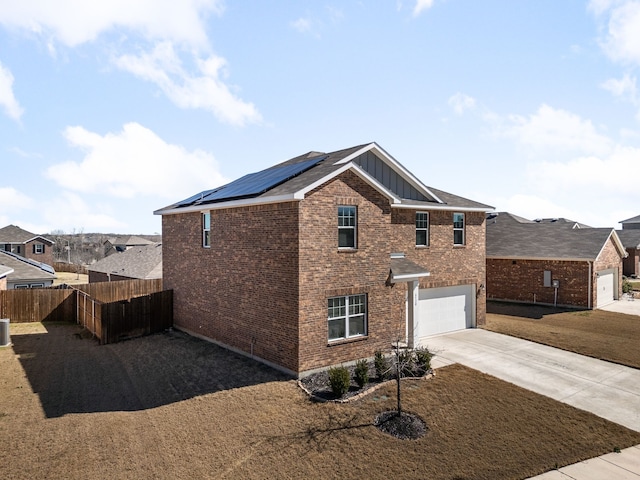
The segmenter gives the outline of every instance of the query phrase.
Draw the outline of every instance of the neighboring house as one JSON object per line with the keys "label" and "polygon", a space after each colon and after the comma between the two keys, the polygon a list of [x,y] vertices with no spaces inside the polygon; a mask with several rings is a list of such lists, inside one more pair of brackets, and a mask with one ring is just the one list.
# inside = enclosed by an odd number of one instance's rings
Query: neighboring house
{"label": "neighboring house", "polygon": [[0,290],[7,290],[8,286],[7,277],[10,274],[14,272],[15,271],[11,268],[4,265],[0,265]]}
{"label": "neighboring house", "polygon": [[597,308],[612,302],[622,295],[622,260],[627,254],[615,230],[608,228],[573,227],[576,222],[538,223],[505,213],[489,214],[487,222],[487,298],[519,302],[548,304],[586,308]]}
{"label": "neighboring house", "polygon": [[7,289],[19,289],[48,287],[52,285],[54,279],[56,278],[54,269],[49,265],[32,260],[10,252],[0,250],[0,270],[4,267],[14,270],[6,276],[7,285]]}
{"label": "neighboring house", "polygon": [[123,252],[131,248],[155,244],[151,241],[137,236],[120,236],[108,239],[104,243],[104,248],[105,256]]}
{"label": "neighboring house", "polygon": [[637,278],[640,274],[640,229],[625,229],[616,231],[628,255],[623,261],[623,274],[628,277]]}
{"label": "neighboring house", "polygon": [[87,267],[89,275],[89,283],[137,279],[153,279],[162,278],[162,243],[133,247],[121,252],[107,257]]}
{"label": "neighboring house", "polygon": [[640,215],[618,222],[622,224],[622,229],[625,230],[639,230],[640,228]]}
{"label": "neighboring house", "polygon": [[372,356],[378,350],[388,350],[397,339],[411,346],[422,344],[429,335],[481,325],[485,323],[485,215],[492,207],[428,187],[374,142],[331,153],[311,152],[241,178],[225,186],[205,191],[155,212],[163,217],[163,286],[174,291],[174,323],[177,328],[212,341],[296,375]]}
{"label": "neighboring house", "polygon": [[53,265],[53,241],[43,236],[34,234],[14,225],[9,225],[0,229],[0,250],[10,252],[35,261],[49,265]]}

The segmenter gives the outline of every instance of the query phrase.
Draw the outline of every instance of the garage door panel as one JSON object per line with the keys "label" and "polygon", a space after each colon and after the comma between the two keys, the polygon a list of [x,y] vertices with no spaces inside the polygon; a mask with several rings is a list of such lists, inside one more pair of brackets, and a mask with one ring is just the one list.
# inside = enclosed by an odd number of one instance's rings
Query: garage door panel
{"label": "garage door panel", "polygon": [[596,300],[598,308],[613,302],[615,299],[614,282],[615,284],[615,275],[613,270],[606,270],[597,273],[597,298]]}
{"label": "garage door panel", "polygon": [[474,327],[475,310],[472,294],[474,290],[473,285],[461,285],[463,286],[423,289],[419,290],[419,313],[415,333],[416,338]]}

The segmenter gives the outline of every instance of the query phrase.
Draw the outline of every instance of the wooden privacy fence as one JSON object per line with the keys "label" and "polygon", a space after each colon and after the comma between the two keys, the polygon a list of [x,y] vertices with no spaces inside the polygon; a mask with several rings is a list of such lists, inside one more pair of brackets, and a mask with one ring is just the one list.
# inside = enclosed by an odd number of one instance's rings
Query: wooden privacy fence
{"label": "wooden privacy fence", "polygon": [[158,291],[162,286],[161,280],[133,280],[131,281],[107,282],[62,288],[0,291],[0,318],[10,318],[11,322],[75,321],[91,332],[102,344],[113,343],[128,338],[159,332],[169,328],[173,325],[173,290]]}
{"label": "wooden privacy fence", "polygon": [[42,289],[19,289],[17,290],[0,290],[0,318],[9,318],[12,323],[39,322],[72,322],[76,314],[76,296],[72,290]]}

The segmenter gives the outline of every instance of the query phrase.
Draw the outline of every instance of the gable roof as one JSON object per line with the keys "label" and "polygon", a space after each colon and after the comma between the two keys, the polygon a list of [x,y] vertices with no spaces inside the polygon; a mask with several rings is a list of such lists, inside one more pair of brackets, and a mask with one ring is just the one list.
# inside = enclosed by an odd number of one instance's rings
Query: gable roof
{"label": "gable roof", "polygon": [[150,240],[144,238],[136,236],[118,236],[107,239],[104,243],[108,242],[114,245],[137,246],[155,244]]}
{"label": "gable roof", "polygon": [[54,269],[50,266],[12,253],[0,250],[0,267],[2,266],[13,269],[13,273],[8,274],[7,279],[12,282],[25,281],[43,281],[52,280],[56,278]]}
{"label": "gable roof", "polygon": [[9,267],[4,265],[0,265],[0,279],[14,272],[14,270],[13,269]]}
{"label": "gable roof", "polygon": [[498,222],[488,222],[486,232],[486,257],[492,258],[534,259],[590,261],[596,260],[611,237],[622,258],[627,254],[615,230],[608,228],[560,228],[552,224]]}
{"label": "gable roof", "polygon": [[618,222],[619,223],[623,224],[640,223],[640,215],[634,217]]}
{"label": "gable roof", "polygon": [[396,160],[375,143],[369,143],[329,153],[311,152],[298,156],[269,168],[243,177],[226,185],[209,190],[204,191],[154,212],[160,215],[208,210],[218,208],[227,208],[239,206],[301,200],[310,192],[346,171],[351,171],[388,198],[392,207],[474,211],[489,212],[493,207],[442,191],[427,187]]}
{"label": "gable roof", "polygon": [[55,242],[40,235],[34,234],[14,225],[8,225],[0,229],[0,243],[16,243],[25,244],[34,239],[39,238],[53,246]]}
{"label": "gable roof", "polygon": [[538,218],[531,220],[513,214],[508,212],[492,212],[487,215],[487,223],[499,223],[522,224],[544,224],[574,228],[592,228],[587,225],[568,219],[560,217],[558,218]]}
{"label": "gable roof", "polygon": [[162,278],[162,250],[161,243],[154,243],[149,245],[136,246],[124,251],[109,256],[88,267],[89,271],[111,274],[133,278],[144,279],[149,279]]}
{"label": "gable roof", "polygon": [[616,233],[620,239],[622,243],[625,248],[631,248],[640,249],[640,229],[627,229],[625,230],[616,230]]}

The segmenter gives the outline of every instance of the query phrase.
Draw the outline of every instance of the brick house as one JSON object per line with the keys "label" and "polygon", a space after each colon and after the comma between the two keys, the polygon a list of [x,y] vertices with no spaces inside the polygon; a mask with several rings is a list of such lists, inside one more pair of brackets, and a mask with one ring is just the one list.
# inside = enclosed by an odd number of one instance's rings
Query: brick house
{"label": "brick house", "polygon": [[584,308],[597,308],[612,302],[622,295],[622,262],[627,254],[615,230],[608,228],[589,228],[575,222],[536,222],[505,213],[493,213],[488,216],[486,227],[487,237],[487,298],[527,303],[536,303]]}
{"label": "brick house", "polygon": [[14,270],[10,267],[4,265],[0,265],[0,290],[7,290],[8,286],[8,282],[7,279],[8,275],[14,272]]}
{"label": "brick house", "polygon": [[618,222],[622,224],[622,230],[616,231],[621,240],[628,254],[623,263],[623,274],[628,277],[637,278],[640,274],[640,216],[638,216]]}
{"label": "brick house", "polygon": [[49,265],[53,265],[53,241],[42,236],[34,234],[14,225],[8,225],[0,229],[0,250],[10,252],[35,261]]}
{"label": "brick house", "polygon": [[485,214],[491,207],[423,185],[420,181],[374,142],[330,153],[311,152],[156,211],[162,218],[164,287],[174,291],[174,322],[176,327],[262,361],[297,376],[330,366],[372,356],[377,349],[387,350],[397,338],[416,346],[430,335],[484,324],[485,318]]}
{"label": "brick house", "polygon": [[89,283],[139,279],[155,279],[162,278],[162,243],[151,243],[151,244],[132,247],[120,252],[114,253],[87,267],[89,280]]}
{"label": "brick house", "polygon": [[40,288],[52,286],[53,282],[56,278],[54,269],[49,265],[6,251],[0,249],[0,270],[12,270],[6,276],[6,290],[17,289]]}

